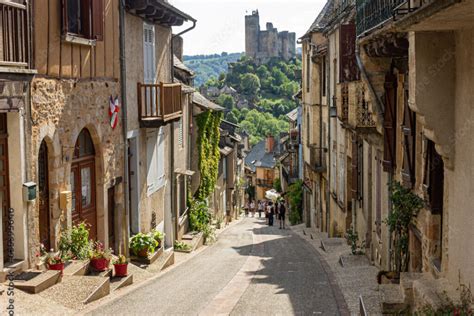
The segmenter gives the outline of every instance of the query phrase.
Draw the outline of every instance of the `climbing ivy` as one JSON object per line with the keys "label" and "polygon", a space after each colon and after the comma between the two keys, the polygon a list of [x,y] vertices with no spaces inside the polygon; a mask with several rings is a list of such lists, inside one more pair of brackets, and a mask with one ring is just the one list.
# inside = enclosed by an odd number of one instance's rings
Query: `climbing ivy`
{"label": "climbing ivy", "polygon": [[218,176],[219,158],[220,160],[219,145],[220,133],[219,128],[223,114],[220,112],[205,111],[197,116],[196,120],[199,132],[197,140],[197,146],[199,154],[199,169],[201,177],[199,187],[196,193],[196,198],[200,200],[204,200],[213,192]]}

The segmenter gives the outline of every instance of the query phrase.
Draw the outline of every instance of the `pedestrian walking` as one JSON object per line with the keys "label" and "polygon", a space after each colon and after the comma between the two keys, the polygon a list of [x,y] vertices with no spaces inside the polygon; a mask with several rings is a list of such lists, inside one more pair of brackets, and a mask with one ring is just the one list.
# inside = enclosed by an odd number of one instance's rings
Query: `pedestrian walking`
{"label": "pedestrian walking", "polygon": [[255,218],[255,202],[252,200],[250,204],[250,212],[253,218],[254,216]]}
{"label": "pedestrian walking", "polygon": [[273,204],[274,203],[270,201],[268,204],[267,208],[268,212],[268,224],[269,226],[273,226],[273,222],[275,209]]}
{"label": "pedestrian walking", "polygon": [[260,199],[258,202],[258,209],[259,217],[260,219],[263,211],[263,203]]}
{"label": "pedestrian walking", "polygon": [[249,202],[247,201],[244,208],[245,212],[245,216],[248,217],[249,211]]}
{"label": "pedestrian walking", "polygon": [[285,222],[286,208],[283,200],[279,204],[278,219],[279,217],[280,225],[280,229],[285,229]]}

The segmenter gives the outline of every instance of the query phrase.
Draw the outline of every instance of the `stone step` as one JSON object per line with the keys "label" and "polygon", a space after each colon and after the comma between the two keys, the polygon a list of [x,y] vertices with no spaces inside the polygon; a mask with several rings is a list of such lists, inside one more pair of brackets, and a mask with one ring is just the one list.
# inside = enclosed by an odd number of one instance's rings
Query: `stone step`
{"label": "stone step", "polygon": [[456,304],[460,304],[460,294],[457,290],[458,287],[452,284],[445,278],[434,279],[431,275],[425,275],[422,277],[413,281],[413,310],[421,309],[427,306],[431,306],[435,310],[452,303]]}
{"label": "stone step", "polygon": [[401,272],[403,273],[400,273],[400,288],[404,296],[406,303],[411,305],[412,307],[414,303],[413,294],[413,283],[418,280],[422,278],[432,278],[431,274],[425,273],[405,272]]}
{"label": "stone step", "polygon": [[113,269],[108,269],[104,271],[99,271],[95,270],[92,268],[90,268],[87,275],[90,276],[106,277],[111,278],[113,274]]}
{"label": "stone step", "polygon": [[89,261],[87,260],[84,261],[80,260],[72,260],[65,268],[63,274],[66,275],[85,275],[88,273],[89,265]]}
{"label": "stone step", "polygon": [[14,286],[19,289],[32,294],[40,293],[41,292],[61,281],[61,272],[53,270],[48,270],[44,271],[28,271],[17,274],[13,280]]}
{"label": "stone step", "polygon": [[406,312],[409,306],[406,302],[398,284],[380,284],[379,289],[381,293],[382,305],[382,314],[397,314],[401,313]]}
{"label": "stone step", "polygon": [[57,284],[42,292],[40,295],[49,300],[57,302],[67,307],[74,309],[81,309],[84,305],[108,295],[110,292],[110,277],[92,276],[69,276],[65,275],[60,283]]}
{"label": "stone step", "polygon": [[193,236],[195,237],[191,239],[191,240],[183,238],[182,242],[187,244],[190,246],[189,250],[179,250],[175,249],[176,252],[180,252],[189,253],[194,251],[200,247],[204,245],[204,238],[202,233],[198,233]]}
{"label": "stone step", "polygon": [[168,267],[174,264],[174,252],[171,248],[170,250],[165,251],[159,261],[156,262],[157,267],[158,265],[159,270],[163,270]]}
{"label": "stone step", "polygon": [[0,272],[0,282],[2,283],[6,281],[9,274],[15,274],[23,270],[23,265],[24,267],[25,261],[23,260],[14,260],[14,262],[9,262],[5,263],[3,271]]}
{"label": "stone step", "polygon": [[129,285],[133,284],[133,276],[132,274],[128,274],[128,275],[124,277],[120,277],[114,276],[110,279],[110,290],[111,292],[119,289]]}
{"label": "stone step", "polygon": [[153,264],[162,254],[163,252],[163,247],[160,247],[151,255],[145,258],[132,255],[130,258],[131,261],[138,265],[144,264],[147,265]]}

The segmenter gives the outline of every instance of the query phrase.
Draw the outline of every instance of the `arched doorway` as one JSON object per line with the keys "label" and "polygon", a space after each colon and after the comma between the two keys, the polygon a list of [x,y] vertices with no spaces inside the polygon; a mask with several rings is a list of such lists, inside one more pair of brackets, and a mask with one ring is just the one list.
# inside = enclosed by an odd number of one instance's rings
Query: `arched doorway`
{"label": "arched doorway", "polygon": [[38,186],[39,208],[39,222],[40,242],[44,245],[46,249],[51,249],[50,236],[50,220],[49,197],[49,180],[48,173],[49,175],[48,164],[48,154],[47,145],[44,139],[41,144],[38,156]]}
{"label": "arched doorway", "polygon": [[74,225],[85,222],[89,225],[90,239],[97,239],[97,223],[96,202],[95,167],[95,151],[91,136],[87,129],[83,129],[77,139],[75,146],[71,169],[70,179],[72,196],[72,220]]}

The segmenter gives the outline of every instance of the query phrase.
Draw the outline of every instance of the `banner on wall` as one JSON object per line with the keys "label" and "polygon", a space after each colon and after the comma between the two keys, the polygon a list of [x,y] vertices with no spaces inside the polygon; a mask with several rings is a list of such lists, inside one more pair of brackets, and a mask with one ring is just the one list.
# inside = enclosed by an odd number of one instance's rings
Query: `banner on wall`
{"label": "banner on wall", "polygon": [[109,104],[109,109],[110,125],[114,130],[117,125],[118,123],[119,112],[120,108],[118,96],[114,99],[111,95],[110,97]]}

